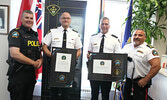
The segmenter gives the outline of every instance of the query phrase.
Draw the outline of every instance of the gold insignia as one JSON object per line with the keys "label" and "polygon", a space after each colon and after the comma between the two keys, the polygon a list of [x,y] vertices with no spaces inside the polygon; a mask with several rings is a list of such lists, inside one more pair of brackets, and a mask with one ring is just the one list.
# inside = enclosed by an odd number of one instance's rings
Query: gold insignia
{"label": "gold insignia", "polygon": [[155,56],[158,56],[158,52],[156,50],[152,50],[152,54]]}
{"label": "gold insignia", "polygon": [[54,40],[58,40],[60,38],[54,38]]}
{"label": "gold insignia", "polygon": [[140,50],[139,50],[136,51],[142,53],[144,52]]}
{"label": "gold insignia", "polygon": [[15,28],[17,30],[21,28]]}
{"label": "gold insignia", "polygon": [[97,43],[95,43],[92,45],[97,45]]}
{"label": "gold insignia", "polygon": [[57,5],[53,4],[51,6],[50,4],[47,8],[49,12],[52,16],[55,16],[60,9],[61,8]]}
{"label": "gold insignia", "polygon": [[118,76],[119,75],[121,74],[121,70],[119,69],[114,69],[114,75]]}
{"label": "gold insignia", "polygon": [[153,46],[149,44],[147,45],[149,48],[153,48]]}
{"label": "gold insignia", "polygon": [[50,30],[46,33],[49,34],[51,31]]}

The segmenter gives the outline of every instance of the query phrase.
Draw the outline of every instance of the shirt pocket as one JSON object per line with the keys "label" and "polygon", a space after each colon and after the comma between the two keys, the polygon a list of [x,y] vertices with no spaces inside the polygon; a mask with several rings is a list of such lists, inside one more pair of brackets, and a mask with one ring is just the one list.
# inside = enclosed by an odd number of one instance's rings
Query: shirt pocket
{"label": "shirt pocket", "polygon": [[110,44],[112,43],[107,43],[109,44],[106,44],[105,48],[107,52],[111,53],[115,52],[114,49],[115,48],[114,45]]}
{"label": "shirt pocket", "polygon": [[136,55],[138,58],[143,58],[144,57],[144,53],[142,51],[138,51],[137,50]]}
{"label": "shirt pocket", "polygon": [[75,44],[75,43],[74,39],[70,39],[72,40],[68,40],[68,45],[70,48],[74,48]]}
{"label": "shirt pocket", "polygon": [[52,46],[57,47],[61,47],[62,43],[59,39],[54,39],[52,42]]}
{"label": "shirt pocket", "polygon": [[93,52],[98,52],[99,51],[100,45],[97,43],[92,43],[92,46]]}

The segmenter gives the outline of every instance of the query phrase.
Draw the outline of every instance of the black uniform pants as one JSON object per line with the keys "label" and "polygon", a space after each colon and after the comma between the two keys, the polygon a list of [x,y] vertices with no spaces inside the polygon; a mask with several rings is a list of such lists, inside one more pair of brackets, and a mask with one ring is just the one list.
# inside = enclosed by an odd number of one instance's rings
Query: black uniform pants
{"label": "black uniform pants", "polygon": [[10,96],[11,100],[32,100],[33,96],[34,87],[36,82],[35,77],[35,70],[33,69],[28,70],[26,69],[20,69],[19,71],[10,76],[9,75],[8,91],[10,92]]}
{"label": "black uniform pants", "polygon": [[145,88],[139,87],[137,83],[138,79],[136,80],[134,80],[133,87],[134,88],[133,97],[131,94],[132,83],[131,79],[127,78],[126,81],[124,88],[124,100],[147,100],[148,90],[148,88],[143,87]]}
{"label": "black uniform pants", "polygon": [[101,87],[102,99],[103,100],[109,100],[109,95],[111,87],[112,82],[97,81],[92,81],[91,79],[90,83],[91,87],[91,97],[92,95],[91,100],[98,100],[99,90],[100,86]]}

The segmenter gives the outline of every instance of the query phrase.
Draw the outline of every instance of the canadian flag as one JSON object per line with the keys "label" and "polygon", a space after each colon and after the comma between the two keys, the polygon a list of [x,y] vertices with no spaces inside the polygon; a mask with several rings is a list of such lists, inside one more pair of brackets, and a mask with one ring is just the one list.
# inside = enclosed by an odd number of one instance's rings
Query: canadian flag
{"label": "canadian flag", "polygon": [[[34,14],[34,24],[32,28],[33,28],[33,30],[38,32],[38,38],[40,43],[41,43],[42,37],[42,4],[41,0],[22,0],[21,7],[20,5],[20,10],[17,22],[17,26],[16,27],[22,26],[21,25],[21,16],[23,11],[26,10],[31,10]],[[42,66],[41,68],[36,70],[36,78],[38,78],[38,74],[42,73]]]}

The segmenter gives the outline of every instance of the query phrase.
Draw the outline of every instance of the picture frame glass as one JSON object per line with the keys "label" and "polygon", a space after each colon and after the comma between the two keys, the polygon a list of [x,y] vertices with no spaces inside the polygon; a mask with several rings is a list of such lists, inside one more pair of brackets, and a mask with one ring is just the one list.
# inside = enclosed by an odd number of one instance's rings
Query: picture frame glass
{"label": "picture frame glass", "polygon": [[8,21],[9,15],[8,16],[9,13],[9,7],[6,5],[0,5],[0,34],[8,34],[9,26],[8,22],[9,20]]}

